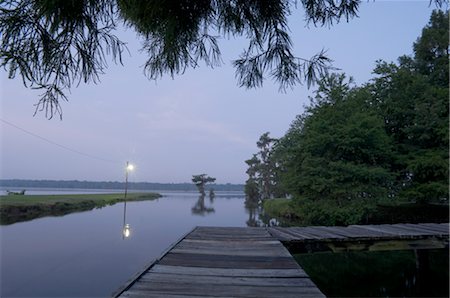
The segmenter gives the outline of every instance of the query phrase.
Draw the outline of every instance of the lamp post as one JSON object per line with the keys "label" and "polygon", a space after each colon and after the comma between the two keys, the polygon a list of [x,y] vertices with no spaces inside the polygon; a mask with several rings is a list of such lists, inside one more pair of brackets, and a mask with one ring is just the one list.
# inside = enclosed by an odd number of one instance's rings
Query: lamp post
{"label": "lamp post", "polygon": [[134,168],[134,166],[127,161],[126,165],[125,178],[125,186],[124,201],[124,205],[123,224],[123,232],[122,230],[123,239],[128,238],[130,235],[130,225],[128,224],[126,224],[126,207],[127,201],[128,181],[128,175],[130,170],[131,172]]}

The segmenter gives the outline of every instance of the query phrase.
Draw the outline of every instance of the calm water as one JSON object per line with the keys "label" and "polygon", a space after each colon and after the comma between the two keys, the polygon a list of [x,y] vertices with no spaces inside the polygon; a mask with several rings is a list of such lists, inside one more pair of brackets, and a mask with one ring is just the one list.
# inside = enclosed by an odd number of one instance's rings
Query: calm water
{"label": "calm water", "polygon": [[[126,203],[125,223],[131,227],[130,237],[123,239],[124,213],[124,203],[90,211],[70,214],[62,217],[48,217],[0,227],[1,247],[0,297],[108,297],[137,272],[141,270],[155,258],[159,257],[166,248],[196,226],[254,226],[262,224],[257,212],[246,209],[243,194],[230,192],[218,193],[212,202],[208,197],[201,200],[195,192],[160,192],[165,197],[152,201]],[[329,296],[351,296],[355,297],[376,296],[419,296],[448,296],[448,250],[431,253],[428,288],[419,289],[415,259],[412,251],[396,252],[337,254],[317,254],[297,256],[299,262],[322,290]],[[111,192],[103,190],[27,190],[28,194]]]}
{"label": "calm water", "polygon": [[112,206],[85,212],[71,214],[61,217],[49,217],[0,227],[1,235],[1,297],[9,297],[20,296],[24,297],[109,296],[134,274],[157,257],[170,245],[196,226],[246,226],[250,215],[244,207],[244,198],[242,193],[217,193],[213,203],[207,196],[203,202],[199,201],[198,193],[161,192],[165,197],[154,201],[138,202],[128,202],[126,208],[126,222],[131,228],[130,237],[123,239],[122,233],[123,225],[124,207],[123,203]]}

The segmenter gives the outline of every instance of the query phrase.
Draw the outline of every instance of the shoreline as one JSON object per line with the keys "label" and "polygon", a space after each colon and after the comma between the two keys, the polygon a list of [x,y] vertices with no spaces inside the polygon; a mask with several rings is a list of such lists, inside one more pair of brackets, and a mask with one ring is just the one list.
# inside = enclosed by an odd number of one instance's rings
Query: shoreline
{"label": "shoreline", "polygon": [[[49,216],[61,216],[77,212],[81,212],[113,205],[124,201],[123,193],[103,193],[101,194],[85,194],[41,195],[4,195],[0,196],[0,225],[8,225],[20,222],[32,220],[38,218]],[[140,193],[128,193],[127,202],[153,200],[161,198],[162,194],[149,192],[147,193],[142,192]]]}

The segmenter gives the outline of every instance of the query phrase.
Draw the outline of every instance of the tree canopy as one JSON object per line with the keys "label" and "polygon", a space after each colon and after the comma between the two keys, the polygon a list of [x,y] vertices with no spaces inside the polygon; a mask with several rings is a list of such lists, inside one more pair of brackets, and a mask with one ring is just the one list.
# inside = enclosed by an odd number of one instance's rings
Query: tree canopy
{"label": "tree canopy", "polygon": [[145,66],[145,73],[151,79],[157,79],[166,74],[173,76],[182,73],[189,67],[195,68],[202,62],[211,67],[222,64],[219,39],[241,36],[248,40],[247,47],[233,63],[239,86],[250,88],[261,86],[267,76],[278,83],[282,90],[304,81],[309,85],[313,84],[317,76],[327,71],[331,61],[322,51],[312,57],[297,57],[294,53],[287,19],[291,12],[299,6],[304,8],[306,22],[319,26],[329,26],[343,19],[348,20],[357,15],[360,0],[303,0],[299,1],[279,0],[181,0],[177,1],[103,0],[5,0],[0,2],[0,34],[2,38],[0,46],[0,65],[7,71],[10,78],[20,75],[25,86],[43,90],[35,111],[44,110],[50,119],[54,114],[61,114],[60,100],[67,100],[65,92],[77,83],[99,82],[99,76],[106,71],[109,58],[121,64],[126,45],[114,34],[120,23],[125,23],[143,38],[142,49],[149,56]]}
{"label": "tree canopy", "polygon": [[192,180],[192,181],[197,187],[199,191],[202,196],[205,196],[205,186],[207,183],[211,183],[215,182],[216,178],[211,177],[206,174],[201,174],[199,175],[193,175]]}

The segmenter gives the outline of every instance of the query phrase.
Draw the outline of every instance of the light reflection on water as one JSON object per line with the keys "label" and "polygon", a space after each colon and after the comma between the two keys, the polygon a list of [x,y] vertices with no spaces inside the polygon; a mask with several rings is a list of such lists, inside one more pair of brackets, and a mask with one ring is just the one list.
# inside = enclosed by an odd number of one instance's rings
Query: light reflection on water
{"label": "light reflection on water", "polygon": [[141,202],[127,202],[126,222],[131,228],[129,237],[123,240],[124,216],[124,203],[90,211],[71,214],[61,217],[47,217],[0,227],[1,235],[1,297],[21,296],[23,297],[108,296],[127,281],[130,277],[160,255],[169,245],[196,226],[246,226],[249,216],[244,207],[243,193],[217,193],[214,201],[204,200],[204,208],[214,208],[214,212],[198,214],[192,212],[193,207],[197,206],[199,198],[198,193],[188,192],[163,192],[164,197],[158,200]]}

